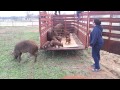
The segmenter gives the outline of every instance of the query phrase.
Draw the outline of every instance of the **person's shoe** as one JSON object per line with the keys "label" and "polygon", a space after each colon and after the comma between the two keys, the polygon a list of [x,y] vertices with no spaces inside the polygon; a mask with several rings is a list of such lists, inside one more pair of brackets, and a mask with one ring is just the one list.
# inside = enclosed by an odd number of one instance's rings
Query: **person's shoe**
{"label": "person's shoe", "polygon": [[94,69],[96,68],[92,69],[93,72],[98,72],[102,69]]}

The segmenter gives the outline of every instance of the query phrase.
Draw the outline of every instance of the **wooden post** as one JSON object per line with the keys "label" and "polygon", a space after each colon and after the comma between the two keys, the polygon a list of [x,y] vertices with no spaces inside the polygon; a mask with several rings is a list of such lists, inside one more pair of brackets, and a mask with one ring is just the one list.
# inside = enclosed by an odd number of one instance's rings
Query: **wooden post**
{"label": "wooden post", "polygon": [[86,38],[86,48],[90,47],[89,46],[89,36],[90,30],[89,30],[90,18],[89,12],[88,10],[87,17],[87,30],[86,35],[87,33]]}
{"label": "wooden post", "polygon": [[110,16],[109,27],[109,33],[107,46],[107,50],[109,53],[110,43],[111,32],[112,22],[113,14],[114,13],[110,12]]}
{"label": "wooden post", "polygon": [[41,31],[42,33],[41,28],[41,14],[39,10],[39,28],[40,38],[39,36],[40,40],[40,48],[42,47],[41,44],[42,46],[41,37]]}
{"label": "wooden post", "polygon": [[66,30],[66,15],[65,17],[64,23],[65,25],[64,30]]}

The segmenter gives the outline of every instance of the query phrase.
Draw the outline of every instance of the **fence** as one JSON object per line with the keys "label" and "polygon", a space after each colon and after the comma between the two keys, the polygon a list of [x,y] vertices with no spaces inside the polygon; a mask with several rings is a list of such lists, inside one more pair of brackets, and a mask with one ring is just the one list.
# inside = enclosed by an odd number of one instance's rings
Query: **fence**
{"label": "fence", "polygon": [[5,22],[0,22],[0,26],[39,26],[39,21],[3,21]]}
{"label": "fence", "polygon": [[[83,27],[85,23],[87,25],[88,33],[89,35],[89,33],[92,29],[93,27],[92,23],[94,18],[96,17],[100,19],[102,23],[103,29],[104,46],[102,49],[109,52],[117,54],[120,54],[120,11],[93,11],[89,12],[85,12],[81,14],[82,17],[81,20],[82,23],[81,24]],[[85,15],[87,16],[85,19]],[[86,20],[87,24],[85,22]]]}

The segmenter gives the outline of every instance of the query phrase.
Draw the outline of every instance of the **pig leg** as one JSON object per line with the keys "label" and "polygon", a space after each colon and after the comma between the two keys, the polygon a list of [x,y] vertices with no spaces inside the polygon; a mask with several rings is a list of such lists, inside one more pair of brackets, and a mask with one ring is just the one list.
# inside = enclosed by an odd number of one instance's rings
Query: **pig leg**
{"label": "pig leg", "polygon": [[37,53],[35,53],[34,56],[35,57],[34,64],[37,60]]}
{"label": "pig leg", "polygon": [[18,56],[19,60],[19,64],[21,60],[21,58],[22,52],[21,54],[20,52]]}
{"label": "pig leg", "polygon": [[17,59],[18,57],[18,55],[16,55],[15,54],[14,59]]}
{"label": "pig leg", "polygon": [[33,52],[30,54],[35,57],[34,64],[37,60],[37,53]]}

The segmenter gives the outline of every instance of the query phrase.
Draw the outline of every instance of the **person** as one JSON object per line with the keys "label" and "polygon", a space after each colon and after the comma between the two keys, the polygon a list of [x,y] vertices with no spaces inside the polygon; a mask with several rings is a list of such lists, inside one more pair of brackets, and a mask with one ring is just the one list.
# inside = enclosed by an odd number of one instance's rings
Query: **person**
{"label": "person", "polygon": [[101,21],[100,20],[96,18],[96,20],[95,18],[93,24],[95,25],[92,32],[90,34],[90,45],[92,48],[92,56],[94,60],[94,65],[93,63],[92,67],[95,67],[91,70],[95,72],[100,71],[100,67],[99,63],[100,59],[100,50],[102,47],[104,43],[102,36],[102,33],[103,29],[101,25]]}
{"label": "person", "polygon": [[78,22],[80,18],[80,13],[84,11],[77,11]]}
{"label": "person", "polygon": [[[55,15],[57,15],[57,11],[55,11]],[[60,11],[58,11],[58,12],[60,16]]]}

